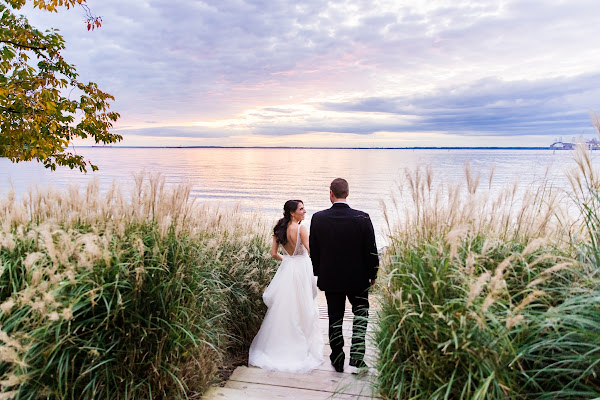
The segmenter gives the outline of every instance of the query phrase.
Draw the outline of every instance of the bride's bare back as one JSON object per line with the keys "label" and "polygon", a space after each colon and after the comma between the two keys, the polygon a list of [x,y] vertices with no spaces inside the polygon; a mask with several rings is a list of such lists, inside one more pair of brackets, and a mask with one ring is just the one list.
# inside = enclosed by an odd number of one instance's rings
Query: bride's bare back
{"label": "bride's bare back", "polygon": [[296,247],[298,234],[298,229],[300,229],[300,225],[296,223],[290,223],[287,228],[286,234],[287,238],[287,244],[282,246],[286,251],[289,255],[293,255]]}
{"label": "bride's bare back", "polygon": [[299,239],[306,250],[310,255],[308,228],[304,227],[297,223],[290,223],[286,231],[287,241],[286,245],[282,245],[288,255],[294,255],[298,240]]}

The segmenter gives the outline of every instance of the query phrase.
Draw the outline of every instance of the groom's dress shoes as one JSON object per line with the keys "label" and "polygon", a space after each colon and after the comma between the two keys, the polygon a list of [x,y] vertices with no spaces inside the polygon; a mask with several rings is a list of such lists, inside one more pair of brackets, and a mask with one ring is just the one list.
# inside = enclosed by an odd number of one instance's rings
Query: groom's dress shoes
{"label": "groom's dress shoes", "polygon": [[335,371],[340,373],[344,372],[344,357],[340,357],[340,356],[334,358],[331,354],[330,357],[331,363],[335,370]]}
{"label": "groom's dress shoes", "polygon": [[334,367],[335,371],[339,373],[343,373],[344,371],[344,367],[343,363],[336,363],[332,362],[332,366]]}

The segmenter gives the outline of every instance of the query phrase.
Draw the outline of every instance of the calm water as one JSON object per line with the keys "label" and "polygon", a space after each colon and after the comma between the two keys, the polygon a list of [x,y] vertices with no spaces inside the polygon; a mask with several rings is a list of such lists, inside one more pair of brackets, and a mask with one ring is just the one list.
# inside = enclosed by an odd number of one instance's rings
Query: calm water
{"label": "calm water", "polygon": [[123,186],[131,185],[133,174],[141,171],[162,173],[172,185],[186,180],[192,183],[194,196],[200,201],[217,202],[229,207],[239,203],[245,212],[259,212],[273,221],[280,216],[283,203],[288,199],[303,199],[308,212],[307,219],[313,212],[329,207],[328,186],[332,178],[343,177],[349,181],[351,192],[348,200],[351,206],[370,213],[382,245],[383,215],[380,202],[389,200],[400,176],[408,169],[430,165],[434,171],[435,181],[453,181],[464,182],[464,167],[467,160],[474,171],[479,171],[486,186],[490,169],[494,167],[493,189],[517,181],[525,186],[542,178],[549,167],[551,179],[557,186],[567,187],[564,171],[574,166],[570,152],[554,152],[547,150],[410,150],[298,149],[183,149],[79,148],[76,152],[93,161],[101,170],[86,174],[63,168],[53,172],[34,162],[14,164],[0,157],[0,195],[5,194],[12,182],[18,194],[23,194],[31,184],[65,187],[70,184],[85,185],[92,177],[98,177],[102,188],[106,188],[115,180]]}

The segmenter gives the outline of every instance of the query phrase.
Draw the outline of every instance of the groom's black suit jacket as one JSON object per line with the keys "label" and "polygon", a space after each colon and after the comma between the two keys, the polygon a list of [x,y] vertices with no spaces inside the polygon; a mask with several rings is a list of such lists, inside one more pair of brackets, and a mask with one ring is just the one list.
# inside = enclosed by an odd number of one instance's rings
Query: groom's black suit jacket
{"label": "groom's black suit jacket", "polygon": [[379,263],[373,226],[368,214],[351,208],[345,203],[334,203],[331,208],[315,213],[312,218],[309,241],[310,251],[314,275],[318,277],[317,285],[322,291],[353,294],[360,294],[371,285],[369,279],[375,279]]}

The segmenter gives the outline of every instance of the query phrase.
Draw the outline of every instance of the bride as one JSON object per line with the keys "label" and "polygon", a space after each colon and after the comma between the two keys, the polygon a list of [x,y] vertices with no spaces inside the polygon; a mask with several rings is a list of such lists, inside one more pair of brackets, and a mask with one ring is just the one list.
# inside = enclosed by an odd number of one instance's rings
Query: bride
{"label": "bride", "polygon": [[[324,341],[319,326],[319,318],[316,298],[317,294],[316,279],[313,274],[312,265],[309,256],[309,238],[308,229],[300,224],[306,213],[303,202],[299,200],[288,200],[284,206],[284,217],[277,222],[274,231],[271,256],[277,260],[282,261],[273,279],[263,294],[263,299],[268,309],[259,331],[251,344],[249,352],[249,364],[263,369],[289,372],[306,373],[323,363],[323,351]],[[279,246],[283,249],[283,256],[278,252]]]}

